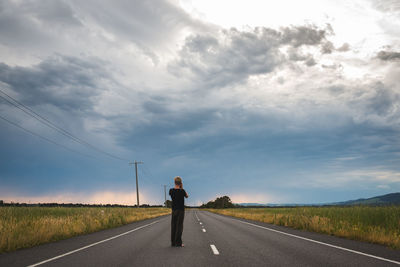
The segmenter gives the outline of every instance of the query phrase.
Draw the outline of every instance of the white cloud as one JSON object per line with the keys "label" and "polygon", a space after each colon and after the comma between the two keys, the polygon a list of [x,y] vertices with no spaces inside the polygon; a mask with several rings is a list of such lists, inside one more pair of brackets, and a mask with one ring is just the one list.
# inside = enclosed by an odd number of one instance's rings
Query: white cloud
{"label": "white cloud", "polygon": [[354,178],[359,179],[368,180],[372,182],[387,183],[400,183],[400,172],[396,171],[386,170],[356,170],[346,173],[350,178],[350,179],[354,177]]}
{"label": "white cloud", "polygon": [[344,171],[330,169],[327,171],[321,171],[317,174],[309,173],[304,173],[298,176],[302,183],[299,183],[297,179],[295,180],[288,179],[287,181],[283,181],[282,184],[289,187],[300,188],[318,188],[327,190],[328,189],[340,189],[351,188],[354,190],[361,189],[365,190],[365,189],[377,187],[378,188],[389,188],[393,187],[394,190],[400,186],[400,172],[393,170],[376,167],[366,169],[366,168]]}
{"label": "white cloud", "polygon": [[[306,2],[287,0],[275,2],[251,0],[249,1],[220,1],[216,2],[211,0],[184,0],[180,1],[181,5],[186,11],[202,20],[214,23],[226,28],[234,27],[241,28],[245,26],[255,27],[260,26],[268,26],[276,29],[283,26],[298,25],[311,22],[320,26],[329,23],[333,26],[336,35],[333,41],[336,46],[346,42],[357,47],[362,47],[370,50],[373,44],[377,49],[382,43],[381,38],[373,38],[382,33],[382,29],[378,26],[376,22],[383,17],[370,3],[375,1],[362,0],[352,1],[311,0]],[[381,6],[387,7],[385,2]]]}
{"label": "white cloud", "polygon": [[288,199],[286,195],[286,197],[281,195],[279,196],[275,194],[272,194],[268,192],[263,193],[257,192],[252,192],[254,193],[249,192],[237,193],[234,192],[230,195],[229,195],[233,203],[252,203],[269,204],[285,203]]}
{"label": "white cloud", "polygon": [[390,189],[390,186],[388,185],[378,185],[377,188],[382,189]]}

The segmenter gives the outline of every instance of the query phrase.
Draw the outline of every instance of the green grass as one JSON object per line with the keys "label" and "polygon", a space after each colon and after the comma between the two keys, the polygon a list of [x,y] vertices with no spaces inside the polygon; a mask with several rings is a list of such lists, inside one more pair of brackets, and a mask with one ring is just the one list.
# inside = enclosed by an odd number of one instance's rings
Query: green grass
{"label": "green grass", "polygon": [[104,229],[120,226],[132,222],[156,217],[170,213],[170,209],[164,208],[143,208],[89,207],[0,207],[0,253],[12,251],[22,248],[26,248],[45,243],[68,238],[73,236],[90,233]]}
{"label": "green grass", "polygon": [[224,209],[210,209],[209,211],[226,215],[290,227],[304,230],[317,232],[362,241],[380,244],[396,249],[400,249],[400,206],[370,207],[372,206],[351,206],[347,207],[306,207],[284,208],[246,208]]}

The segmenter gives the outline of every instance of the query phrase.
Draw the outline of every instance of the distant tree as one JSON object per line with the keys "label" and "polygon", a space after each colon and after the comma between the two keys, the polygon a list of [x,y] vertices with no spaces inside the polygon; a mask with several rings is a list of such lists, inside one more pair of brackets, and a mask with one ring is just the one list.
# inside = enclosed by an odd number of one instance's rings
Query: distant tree
{"label": "distant tree", "polygon": [[172,201],[170,200],[166,200],[166,202],[164,202],[164,205],[168,208],[172,208]]}
{"label": "distant tree", "polygon": [[215,208],[219,209],[222,208],[233,208],[234,206],[231,200],[228,196],[218,197],[214,202],[215,202]]}
{"label": "distant tree", "polygon": [[229,196],[222,196],[224,197],[219,197],[214,200],[216,201],[210,201],[205,204],[201,205],[200,208],[213,208],[217,209],[230,208],[234,208],[235,206],[232,202]]}
{"label": "distant tree", "polygon": [[215,208],[215,202],[214,201],[211,201],[207,202],[207,203],[200,206],[200,208]]}
{"label": "distant tree", "polygon": [[3,200],[0,200],[0,205],[1,207],[4,203]]}

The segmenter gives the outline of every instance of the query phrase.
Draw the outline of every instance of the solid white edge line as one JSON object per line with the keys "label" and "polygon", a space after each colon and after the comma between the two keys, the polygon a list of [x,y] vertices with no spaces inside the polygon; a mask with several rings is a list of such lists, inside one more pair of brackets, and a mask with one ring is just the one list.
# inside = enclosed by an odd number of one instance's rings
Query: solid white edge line
{"label": "solid white edge line", "polygon": [[136,228],[118,235],[99,241],[91,244],[74,250],[57,256],[40,262],[30,265],[26,266],[28,267],[32,267],[40,265],[60,258],[74,253],[88,248],[94,246],[108,241],[122,236],[138,230],[159,222],[159,220],[153,222]]}
{"label": "solid white edge line", "polygon": [[215,255],[219,255],[219,251],[217,249],[215,245],[211,244],[210,246],[212,250]]}
{"label": "solid white edge line", "polygon": [[260,228],[278,233],[293,237],[311,242],[312,242],[323,245],[342,250],[346,251],[365,256],[373,258],[384,261],[390,262],[395,264],[400,265],[400,262],[377,256],[346,248],[326,243],[307,238],[287,233],[281,231],[258,225],[243,221],[235,219],[235,220],[245,224],[251,225]]}

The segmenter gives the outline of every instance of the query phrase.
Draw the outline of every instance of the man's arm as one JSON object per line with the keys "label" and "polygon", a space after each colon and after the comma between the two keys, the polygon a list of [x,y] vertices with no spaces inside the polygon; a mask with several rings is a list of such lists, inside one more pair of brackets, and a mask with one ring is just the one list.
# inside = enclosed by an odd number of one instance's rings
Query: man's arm
{"label": "man's arm", "polygon": [[188,198],[188,195],[186,191],[184,189],[185,194],[185,198]]}

